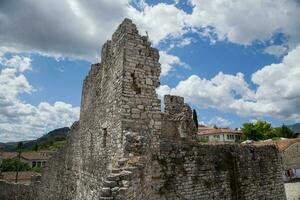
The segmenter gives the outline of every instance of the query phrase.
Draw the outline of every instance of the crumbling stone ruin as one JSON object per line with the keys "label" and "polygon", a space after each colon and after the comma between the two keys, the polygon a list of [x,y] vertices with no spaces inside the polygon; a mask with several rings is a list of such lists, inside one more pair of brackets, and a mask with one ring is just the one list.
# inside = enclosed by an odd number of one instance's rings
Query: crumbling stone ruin
{"label": "crumbling stone ruin", "polygon": [[125,19],[119,26],[112,38],[103,45],[101,56],[101,63],[93,64],[83,86],[80,120],[72,125],[70,134],[66,146],[50,159],[47,167],[40,178],[36,178],[28,188],[0,183],[0,199],[73,200],[126,199],[130,200],[173,199],[241,199],[249,200],[258,199],[286,199],[281,174],[281,162],[277,149],[273,146],[264,146],[260,147],[236,145],[211,145],[198,143],[195,136],[196,129],[192,117],[192,110],[181,97],[167,95],[164,100],[165,106],[165,112],[161,112],[161,104],[155,90],[159,85],[160,67],[158,50],[152,47],[146,36],[140,36],[136,27],[130,19]]}
{"label": "crumbling stone ruin", "polygon": [[170,95],[165,95],[164,98],[164,105],[165,103],[164,111],[165,112],[161,113],[162,117],[162,122],[161,133],[160,138],[176,140],[180,141],[182,139],[191,140],[195,140],[196,136],[197,129],[193,120],[192,119],[192,110],[189,105],[185,104],[184,102],[184,98],[182,97]]}

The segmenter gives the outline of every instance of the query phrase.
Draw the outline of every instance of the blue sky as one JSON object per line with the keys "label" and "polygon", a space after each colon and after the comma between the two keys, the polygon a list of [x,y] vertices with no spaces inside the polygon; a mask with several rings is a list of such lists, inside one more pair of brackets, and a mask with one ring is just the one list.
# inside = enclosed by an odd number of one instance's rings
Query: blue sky
{"label": "blue sky", "polygon": [[186,101],[197,110],[199,121],[204,124],[225,127],[240,127],[245,122],[260,120],[267,120],[275,126],[300,122],[300,82],[297,77],[300,73],[300,25],[299,2],[292,0],[247,0],[243,1],[221,0],[189,0],[141,1],[137,0],[91,1],[64,0],[59,2],[47,0],[38,2],[32,0],[19,3],[4,0],[0,5],[0,142],[34,139],[55,128],[71,125],[73,121],[78,120],[82,85],[84,79],[90,68],[91,63],[99,62],[100,50],[103,43],[108,39],[121,21],[126,17],[131,18],[142,34],[148,33],[154,47],[158,48],[161,56],[160,61],[162,65],[161,86],[158,90],[158,97],[168,93],[184,96]]}

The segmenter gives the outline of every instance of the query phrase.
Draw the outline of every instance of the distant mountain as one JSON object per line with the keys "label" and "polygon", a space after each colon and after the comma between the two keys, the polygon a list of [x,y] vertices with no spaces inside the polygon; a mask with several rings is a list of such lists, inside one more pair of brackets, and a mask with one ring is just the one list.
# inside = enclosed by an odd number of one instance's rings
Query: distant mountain
{"label": "distant mountain", "polygon": [[[52,141],[59,140],[65,140],[70,130],[69,127],[65,127],[57,129],[56,129],[52,131],[35,140],[23,141],[22,140],[23,144],[25,150],[31,150],[37,145],[42,146],[40,145],[46,144]],[[20,141],[18,142],[12,142],[4,143],[0,143],[0,146],[4,147],[4,151],[16,151],[16,149],[17,145]]]}
{"label": "distant mountain", "polygon": [[292,125],[289,125],[287,126],[295,132],[300,132],[300,123],[296,123]]}

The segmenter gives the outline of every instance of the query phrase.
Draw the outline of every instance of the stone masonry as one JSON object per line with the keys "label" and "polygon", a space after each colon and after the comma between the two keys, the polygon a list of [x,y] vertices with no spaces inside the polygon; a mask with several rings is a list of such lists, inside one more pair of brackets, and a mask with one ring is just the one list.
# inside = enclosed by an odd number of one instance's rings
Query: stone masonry
{"label": "stone masonry", "polygon": [[[23,199],[46,200],[93,200],[126,199],[130,200],[179,199],[286,199],[281,174],[281,161],[277,150],[274,146],[260,147],[237,145],[213,145],[201,144],[195,139],[196,128],[192,118],[192,110],[184,101],[182,97],[167,95],[164,100],[165,106],[165,111],[161,113],[161,104],[156,93],[156,89],[159,85],[160,67],[158,50],[152,47],[147,37],[139,35],[137,28],[130,19],[125,19],[119,26],[111,39],[104,44],[101,53],[101,63],[93,64],[83,86],[80,120],[72,125],[66,146],[58,151],[50,160],[41,177],[37,177],[29,187],[23,187],[0,182],[0,199],[10,200]],[[24,194],[22,198],[18,194]]]}
{"label": "stone masonry", "polygon": [[170,95],[165,95],[164,98],[165,110],[163,114],[162,112],[162,121],[163,121],[161,129],[161,139],[165,138],[166,139],[177,139],[179,142],[181,139],[190,140],[195,140],[197,129],[194,122],[192,118],[192,110],[189,105],[185,104],[184,102],[184,98],[182,97]]}

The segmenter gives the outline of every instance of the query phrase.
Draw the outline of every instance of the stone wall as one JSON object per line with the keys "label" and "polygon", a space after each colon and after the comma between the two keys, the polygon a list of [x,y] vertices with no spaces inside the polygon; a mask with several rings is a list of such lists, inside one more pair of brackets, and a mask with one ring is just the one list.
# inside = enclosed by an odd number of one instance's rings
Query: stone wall
{"label": "stone wall", "polygon": [[193,121],[191,108],[185,103],[183,98],[169,95],[165,97],[165,112],[160,112],[160,102],[155,91],[159,85],[160,67],[158,50],[151,47],[147,37],[139,35],[137,28],[130,19],[125,19],[119,26],[111,39],[104,44],[101,53],[101,63],[93,64],[83,86],[80,120],[71,127],[66,146],[60,150],[48,161],[48,165],[43,172],[41,179],[34,181],[31,187],[17,188],[13,191],[14,186],[0,185],[0,195],[8,196],[12,199],[17,199],[26,191],[34,196],[33,199],[42,200],[88,200],[111,199],[145,200],[160,199],[285,199],[280,170],[281,166],[277,151],[272,147],[251,147],[228,145],[219,146],[199,145],[195,140],[196,127]]}
{"label": "stone wall", "polygon": [[192,110],[189,105],[184,103],[184,98],[182,97],[171,95],[165,95],[164,98],[164,105],[165,103],[164,111],[162,114],[162,116],[161,139],[170,139],[175,141],[177,140],[178,141],[182,139],[191,140],[195,140],[196,138],[197,129],[193,120],[192,115]]}
{"label": "stone wall", "polygon": [[1,187],[0,198],[2,200],[30,200],[34,199],[34,194],[33,187],[29,186],[30,185],[18,184],[10,183],[2,181],[0,181],[0,189]]}
{"label": "stone wall", "polygon": [[285,170],[292,169],[299,169],[300,167],[300,142],[297,142],[291,145],[281,152],[283,164],[283,166]]}
{"label": "stone wall", "polygon": [[231,199],[245,200],[262,199],[285,199],[285,194],[284,187],[282,183],[280,159],[277,149],[273,146],[254,147],[249,145],[212,145],[184,143],[180,144],[168,141],[161,142],[161,153],[157,155],[156,160],[160,167],[160,173],[156,174],[156,192],[160,194],[160,199]]}
{"label": "stone wall", "polygon": [[[137,168],[133,165],[138,162],[143,167],[142,174],[146,177],[143,183],[143,188],[139,188],[139,194],[145,194],[144,190],[150,190],[152,181],[148,181],[151,176],[151,153],[158,150],[158,138],[160,131],[161,120],[160,109],[160,101],[157,97],[155,90],[159,85],[160,68],[158,51],[151,47],[147,37],[139,35],[136,27],[129,19],[125,19],[113,35],[111,40],[107,41],[103,46],[101,54],[101,63],[93,64],[89,73],[84,81],[80,117],[80,121],[74,124],[66,147],[55,155],[49,162],[49,166],[43,175],[38,195],[39,199],[97,199],[101,197],[106,198],[123,195],[124,191],[128,189],[124,183],[126,179],[123,174],[129,174],[128,170]],[[46,198],[43,194],[49,194]]]}

